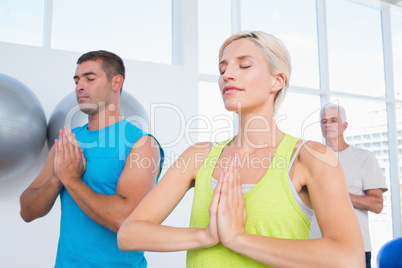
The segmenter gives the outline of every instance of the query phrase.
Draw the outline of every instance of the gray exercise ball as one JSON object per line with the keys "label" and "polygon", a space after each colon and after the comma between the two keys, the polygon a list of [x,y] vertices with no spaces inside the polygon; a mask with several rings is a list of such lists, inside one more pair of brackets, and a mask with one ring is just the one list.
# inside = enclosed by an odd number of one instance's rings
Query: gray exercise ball
{"label": "gray exercise ball", "polygon": [[2,180],[18,174],[26,170],[29,165],[35,160],[42,151],[46,137],[46,130],[47,128],[46,117],[41,104],[33,92],[25,85],[19,81],[7,75],[0,74],[0,180]]}
{"label": "gray exercise ball", "polygon": [[[75,92],[72,92],[62,99],[55,108],[50,118],[48,125],[47,140],[50,149],[54,144],[54,140],[58,138],[59,134],[59,130],[66,126],[70,128],[73,128],[85,125],[88,121],[88,116],[81,111],[77,102]],[[143,106],[131,95],[125,91],[123,91],[120,100],[120,111],[126,120],[145,131],[149,132],[149,118]]]}

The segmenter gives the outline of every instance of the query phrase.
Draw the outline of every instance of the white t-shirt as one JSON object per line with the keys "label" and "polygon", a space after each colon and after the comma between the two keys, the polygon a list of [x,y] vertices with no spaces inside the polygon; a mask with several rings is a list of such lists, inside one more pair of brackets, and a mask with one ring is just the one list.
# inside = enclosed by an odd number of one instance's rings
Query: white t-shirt
{"label": "white t-shirt", "polygon": [[[367,150],[361,149],[351,146],[338,153],[338,158],[344,172],[347,186],[349,193],[357,195],[365,195],[364,190],[375,189],[380,189],[387,190],[385,179],[379,166],[378,162],[373,153]],[[362,233],[364,242],[365,251],[371,251],[371,247],[369,230],[368,219],[368,211],[364,210],[354,209],[358,219]]]}
{"label": "white t-shirt", "polygon": [[[342,151],[336,153],[343,169],[346,181],[348,192],[355,195],[365,195],[365,190],[374,189],[383,189],[383,191],[388,190],[384,177],[380,168],[378,162],[373,153],[367,150],[361,149],[351,146]],[[371,251],[371,246],[368,221],[368,211],[364,210],[354,209],[358,219],[364,242],[365,251]],[[310,237],[312,238],[316,238],[321,236],[317,223],[313,220]]]}

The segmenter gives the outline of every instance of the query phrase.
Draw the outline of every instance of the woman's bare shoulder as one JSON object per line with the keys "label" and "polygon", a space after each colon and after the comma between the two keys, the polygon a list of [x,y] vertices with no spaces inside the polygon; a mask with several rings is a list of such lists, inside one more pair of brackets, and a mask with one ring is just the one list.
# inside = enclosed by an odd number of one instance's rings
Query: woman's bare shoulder
{"label": "woman's bare shoulder", "polygon": [[307,167],[313,167],[317,165],[320,166],[325,166],[336,167],[338,164],[338,160],[335,154],[332,149],[321,143],[313,141],[309,141],[304,143],[300,151],[299,160]]}
{"label": "woman's bare shoulder", "polygon": [[208,154],[212,148],[214,144],[215,143],[209,142],[199,142],[194,144],[189,147],[184,151],[183,155],[187,155],[202,154]]}

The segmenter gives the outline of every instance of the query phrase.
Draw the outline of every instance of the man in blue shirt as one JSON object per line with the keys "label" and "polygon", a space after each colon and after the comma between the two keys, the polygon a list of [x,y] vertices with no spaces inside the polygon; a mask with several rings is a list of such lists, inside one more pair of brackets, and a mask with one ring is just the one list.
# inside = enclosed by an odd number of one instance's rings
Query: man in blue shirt
{"label": "man in blue shirt", "polygon": [[122,223],[157,182],[162,168],[164,153],[156,139],[124,119],[120,113],[120,97],[125,75],[124,63],[120,57],[107,51],[93,51],[80,56],[74,77],[77,100],[81,110],[88,115],[88,124],[72,130],[65,128],[59,131],[59,138],[51,149],[44,168],[27,189],[21,194],[21,217],[28,222],[46,215],[51,209],[60,193],[62,211],[59,242],[55,267],[147,267],[143,252],[137,251],[124,252],[119,250],[117,245],[116,234]]}

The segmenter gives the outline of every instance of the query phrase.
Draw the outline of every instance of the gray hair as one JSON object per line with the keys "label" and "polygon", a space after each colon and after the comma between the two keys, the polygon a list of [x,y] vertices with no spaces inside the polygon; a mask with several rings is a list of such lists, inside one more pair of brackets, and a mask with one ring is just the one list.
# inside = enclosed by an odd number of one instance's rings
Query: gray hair
{"label": "gray hair", "polygon": [[345,109],[341,106],[337,104],[333,103],[329,103],[321,108],[320,115],[320,122],[322,117],[322,116],[325,111],[329,109],[334,109],[338,110],[340,119],[341,119],[342,123],[343,123],[347,122],[346,117]]}

